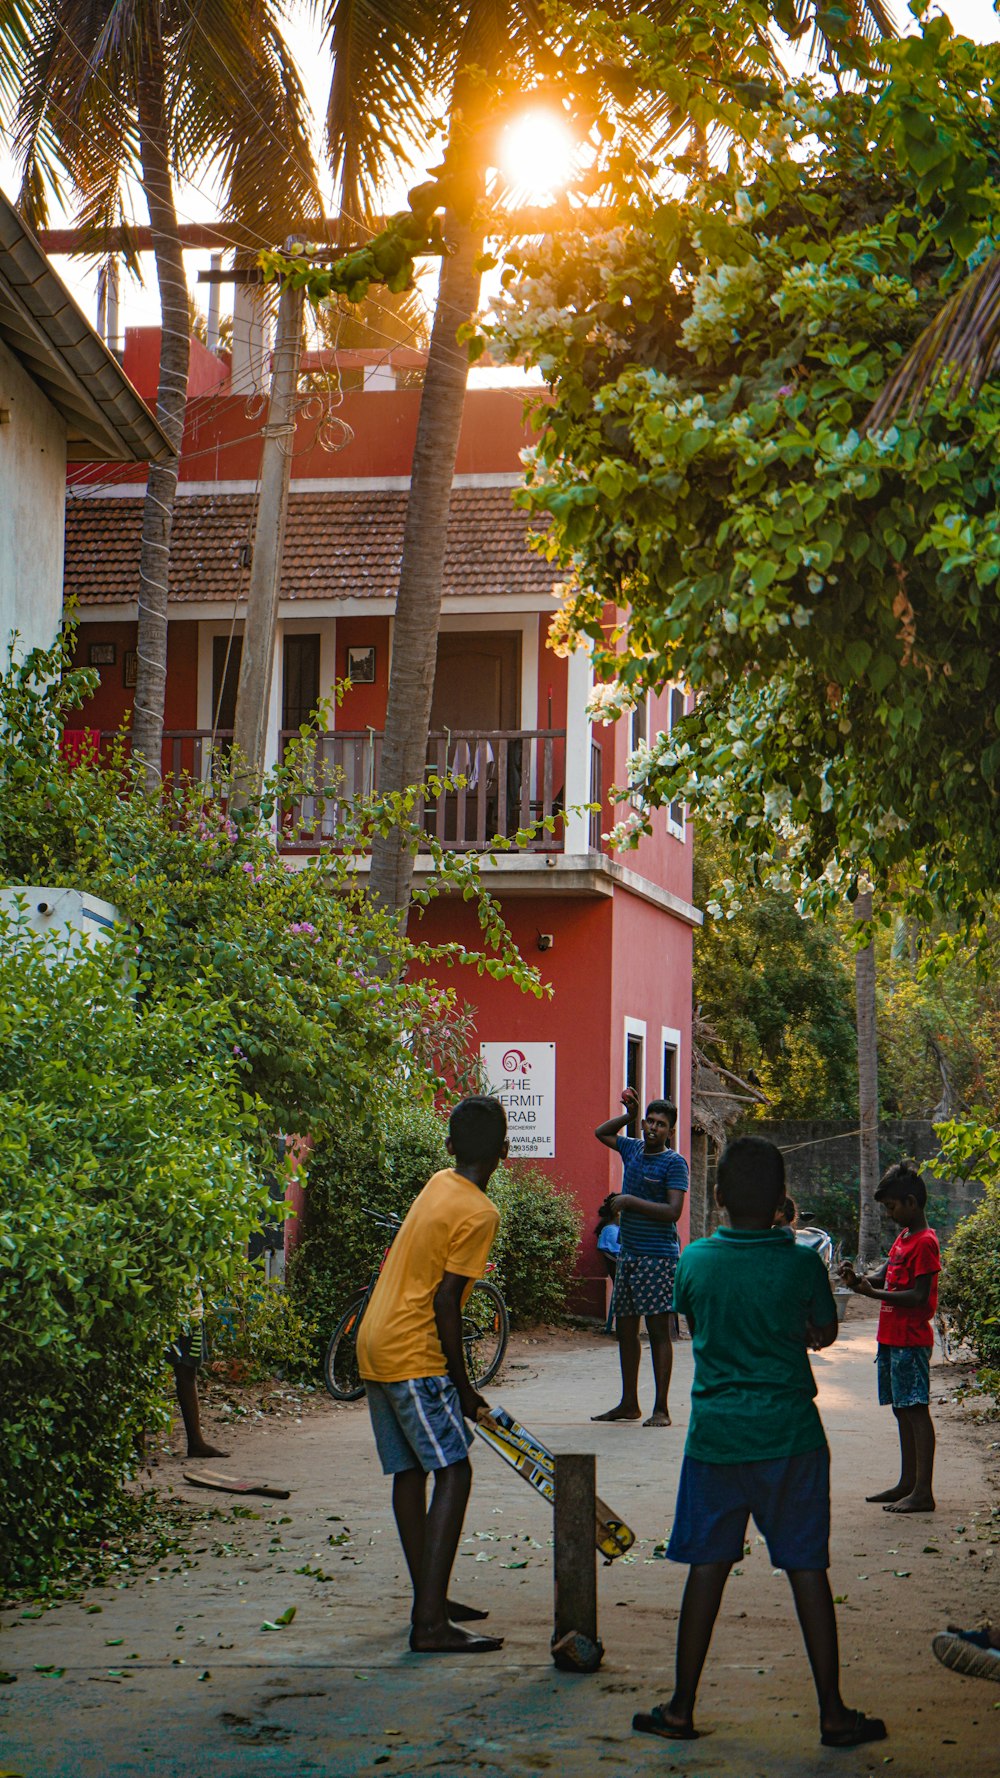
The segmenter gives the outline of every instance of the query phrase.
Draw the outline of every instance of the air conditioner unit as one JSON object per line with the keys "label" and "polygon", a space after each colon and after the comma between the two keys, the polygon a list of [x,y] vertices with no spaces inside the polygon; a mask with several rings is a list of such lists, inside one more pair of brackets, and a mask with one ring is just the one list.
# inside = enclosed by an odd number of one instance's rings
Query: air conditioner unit
{"label": "air conditioner unit", "polygon": [[15,934],[18,927],[36,936],[56,935],[70,938],[71,948],[76,948],[87,939],[93,940],[109,937],[119,918],[116,908],[106,901],[87,892],[71,888],[27,885],[0,888],[0,909],[15,924]]}

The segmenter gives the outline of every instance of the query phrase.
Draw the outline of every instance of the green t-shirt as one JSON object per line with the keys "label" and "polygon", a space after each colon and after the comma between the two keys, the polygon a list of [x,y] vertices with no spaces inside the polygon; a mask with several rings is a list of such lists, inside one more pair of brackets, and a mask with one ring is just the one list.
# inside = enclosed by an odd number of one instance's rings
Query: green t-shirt
{"label": "green t-shirt", "polygon": [[826,1438],[815,1402],[816,1387],[806,1345],[806,1321],[823,1327],[836,1319],[836,1308],[825,1267],[816,1253],[796,1244],[784,1230],[740,1231],[726,1227],[686,1248],[675,1273],[674,1307],[687,1317],[692,1328],[695,1364],[691,1416],[685,1449],[692,1458],[723,1465],[784,1457],[822,1447]]}

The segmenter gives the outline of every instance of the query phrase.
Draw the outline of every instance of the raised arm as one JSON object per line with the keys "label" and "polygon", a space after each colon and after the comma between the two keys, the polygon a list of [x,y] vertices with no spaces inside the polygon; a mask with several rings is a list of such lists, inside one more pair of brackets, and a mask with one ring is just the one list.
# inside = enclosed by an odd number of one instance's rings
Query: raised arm
{"label": "raised arm", "polygon": [[634,1088],[626,1087],[621,1096],[623,1104],[626,1108],[624,1115],[606,1120],[594,1130],[595,1137],[607,1147],[616,1150],[618,1136],[628,1124],[633,1115],[640,1108],[638,1096]]}

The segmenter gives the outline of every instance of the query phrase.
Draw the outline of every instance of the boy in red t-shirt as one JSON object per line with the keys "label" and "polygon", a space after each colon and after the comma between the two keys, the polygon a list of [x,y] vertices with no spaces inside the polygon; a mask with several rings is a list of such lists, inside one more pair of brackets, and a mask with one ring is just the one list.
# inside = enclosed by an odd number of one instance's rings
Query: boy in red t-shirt
{"label": "boy in red t-shirt", "polygon": [[878,1326],[878,1392],[880,1405],[891,1405],[897,1422],[901,1456],[900,1480],[895,1486],[866,1498],[893,1513],[929,1512],[936,1510],[932,1489],[935,1437],[929,1409],[929,1365],[933,1342],[932,1319],[936,1310],[941,1262],[938,1238],[925,1219],[926,1187],[917,1170],[905,1162],[888,1168],[874,1196],[902,1231],[892,1247],[886,1265],[870,1277],[859,1277],[848,1264],[841,1268],[842,1277],[852,1290],[882,1303]]}

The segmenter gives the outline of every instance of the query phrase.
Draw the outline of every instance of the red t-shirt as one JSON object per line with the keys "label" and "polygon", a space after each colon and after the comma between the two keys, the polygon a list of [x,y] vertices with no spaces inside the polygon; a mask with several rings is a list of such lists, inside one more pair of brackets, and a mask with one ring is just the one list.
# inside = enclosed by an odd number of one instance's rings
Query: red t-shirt
{"label": "red t-shirt", "polygon": [[901,1347],[932,1347],[933,1341],[932,1320],[937,1307],[938,1295],[937,1275],[941,1268],[940,1248],[936,1234],[930,1227],[912,1232],[904,1230],[895,1241],[889,1255],[885,1286],[889,1290],[911,1289],[918,1277],[933,1274],[928,1299],[922,1307],[895,1307],[885,1301],[881,1305],[877,1334],[877,1343]]}

